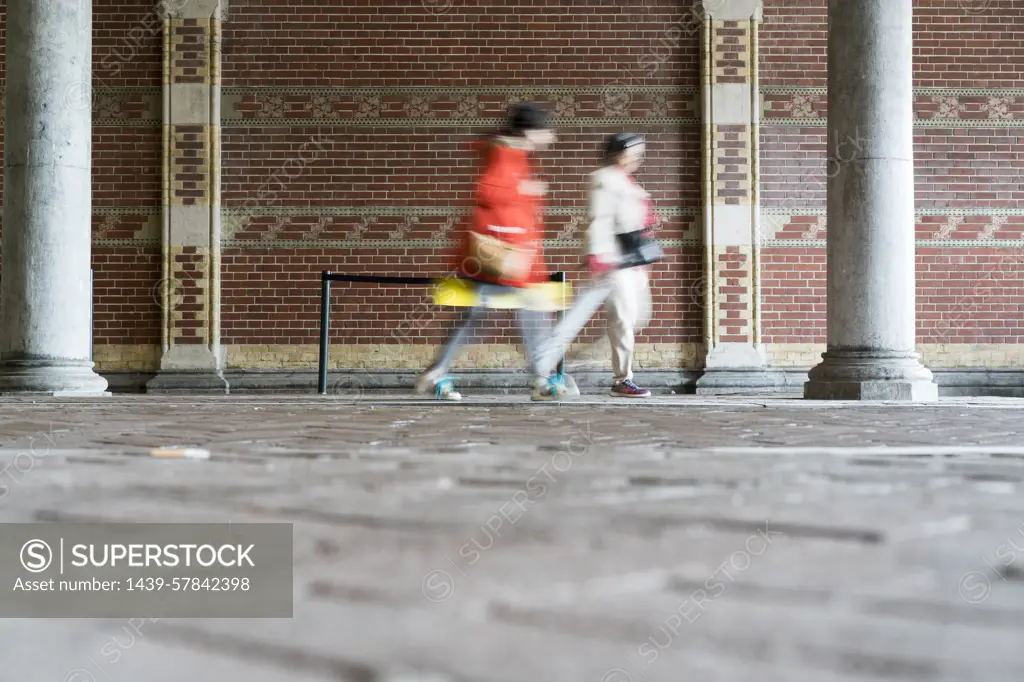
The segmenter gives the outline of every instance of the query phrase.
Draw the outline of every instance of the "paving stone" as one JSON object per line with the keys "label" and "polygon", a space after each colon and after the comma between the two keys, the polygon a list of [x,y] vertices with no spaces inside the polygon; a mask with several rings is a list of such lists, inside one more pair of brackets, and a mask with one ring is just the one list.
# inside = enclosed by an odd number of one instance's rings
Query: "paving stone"
{"label": "paving stone", "polygon": [[[296,616],[285,620],[163,619],[113,667],[95,654],[123,624],[116,621],[0,621],[0,641],[19,654],[0,669],[0,679],[62,679],[79,666],[96,677],[64,681],[208,679],[392,682],[651,681],[800,682],[1020,680],[1024,674],[1024,591],[1024,443],[1019,416],[1024,401],[959,399],[928,406],[805,403],[799,400],[668,397],[626,403],[593,397],[561,405],[532,403],[522,396],[485,396],[450,405],[398,396],[347,403],[317,397],[118,397],[102,400],[19,400],[0,401],[1,518],[6,522],[71,520],[293,522]],[[727,561],[742,565],[694,623],[669,619],[719,572]],[[149,449],[174,442],[209,448],[210,461],[153,460]],[[667,623],[679,630],[666,648],[640,646]]]}
{"label": "paving stone", "polygon": [[[253,637],[262,643],[302,641],[302,646],[325,655],[345,656],[351,651],[373,661],[400,657],[410,665],[443,670],[454,679],[517,682],[524,680],[563,680],[605,682],[650,680],[654,682],[677,682],[684,678],[711,682],[731,680],[811,680],[796,673],[792,667],[735,662],[734,657],[709,658],[698,651],[669,651],[657,664],[627,678],[615,674],[614,667],[627,662],[616,656],[609,660],[608,651],[617,653],[625,647],[593,637],[584,637],[511,623],[443,619],[429,609],[405,610],[399,617],[394,610],[375,605],[313,602],[296,611],[297,625],[287,628],[274,621]],[[194,625],[207,636],[231,636],[231,626],[223,621],[206,621]],[[814,680],[849,682],[870,678],[820,675],[816,670]],[[391,648],[377,633],[387,631],[391,640],[403,643],[399,649]]]}
{"label": "paving stone", "polygon": [[623,660],[631,650],[636,659],[662,647],[701,651],[752,663],[775,663],[842,674],[867,674],[877,679],[930,680],[963,680],[991,674],[1000,679],[1020,678],[1024,667],[1015,652],[1020,630],[965,626],[960,624],[852,613],[844,608],[802,604],[768,605],[728,598],[728,591],[716,601],[704,605],[702,610],[675,596],[654,594],[642,594],[563,607],[503,607],[492,610],[493,618],[563,633],[586,634],[624,643]]}
{"label": "paving stone", "polygon": [[266,661],[243,655],[227,656],[211,647],[171,643],[161,630],[170,620],[138,618],[119,621],[80,621],[74,624],[45,621],[16,620],[0,621],[0,640],[7,641],[17,638],[20,646],[5,648],[3,680],[54,680],[60,682],[133,682],[139,680],[150,682],[222,682],[226,680],[244,680],[248,682],[274,682],[287,676],[297,682],[315,682],[326,679],[350,681],[363,680],[379,680],[357,668],[346,677],[337,674],[338,670],[305,670],[293,665],[268,666]]}

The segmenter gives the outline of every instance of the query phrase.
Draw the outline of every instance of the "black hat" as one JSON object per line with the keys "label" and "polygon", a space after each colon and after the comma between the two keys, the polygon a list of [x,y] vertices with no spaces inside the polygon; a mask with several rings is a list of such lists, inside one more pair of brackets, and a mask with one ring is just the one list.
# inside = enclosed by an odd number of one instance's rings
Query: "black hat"
{"label": "black hat", "polygon": [[629,148],[645,143],[645,139],[641,134],[627,133],[616,133],[605,139],[603,150],[603,154],[606,161],[610,161]]}
{"label": "black hat", "polygon": [[538,104],[534,102],[525,101],[510,107],[503,131],[507,134],[514,135],[522,135],[525,130],[539,130],[551,128],[549,113]]}

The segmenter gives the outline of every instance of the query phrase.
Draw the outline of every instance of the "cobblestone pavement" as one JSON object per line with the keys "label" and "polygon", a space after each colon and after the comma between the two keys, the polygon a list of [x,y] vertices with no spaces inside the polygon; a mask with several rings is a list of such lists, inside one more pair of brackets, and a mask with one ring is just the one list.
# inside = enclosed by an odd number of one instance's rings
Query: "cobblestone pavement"
{"label": "cobblestone pavement", "polygon": [[[469,682],[848,682],[869,680],[965,682],[1024,679],[1024,507],[1024,401],[947,399],[935,406],[821,404],[788,399],[701,399],[683,396],[628,403],[590,398],[561,405],[536,404],[515,395],[447,404],[398,398],[346,402],[316,397],[159,398],[127,395],[103,400],[0,401],[0,460],[8,493],[0,500],[2,521],[282,521],[294,523],[295,615],[291,620],[163,619],[132,632],[123,620],[0,620],[0,682],[289,682]],[[173,443],[195,444],[212,451],[206,461],[153,459],[150,448]],[[121,648],[116,662],[100,652],[113,637]]]}

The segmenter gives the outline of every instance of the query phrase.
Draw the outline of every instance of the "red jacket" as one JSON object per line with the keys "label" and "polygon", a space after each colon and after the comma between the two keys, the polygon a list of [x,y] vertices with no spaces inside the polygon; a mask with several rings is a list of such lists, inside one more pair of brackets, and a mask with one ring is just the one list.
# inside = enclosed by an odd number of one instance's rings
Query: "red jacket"
{"label": "red jacket", "polygon": [[547,281],[548,275],[542,259],[541,242],[543,235],[542,216],[543,202],[541,197],[519,193],[519,181],[532,179],[526,150],[506,138],[497,137],[474,145],[481,155],[485,168],[476,186],[474,207],[467,230],[487,235],[532,250],[534,254],[531,270],[527,278],[519,280],[491,279],[468,268],[468,233],[464,238],[458,265],[459,272],[476,279],[520,287],[528,283]]}

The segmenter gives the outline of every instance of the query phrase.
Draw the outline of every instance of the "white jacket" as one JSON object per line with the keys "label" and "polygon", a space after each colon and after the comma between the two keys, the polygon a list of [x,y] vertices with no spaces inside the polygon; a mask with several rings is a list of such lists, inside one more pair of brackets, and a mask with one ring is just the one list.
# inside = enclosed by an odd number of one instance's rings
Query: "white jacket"
{"label": "white jacket", "polygon": [[585,245],[587,255],[599,255],[613,262],[620,257],[616,234],[638,231],[645,227],[647,192],[629,178],[621,168],[615,165],[609,165],[591,173],[589,220],[590,224],[586,234]]}

